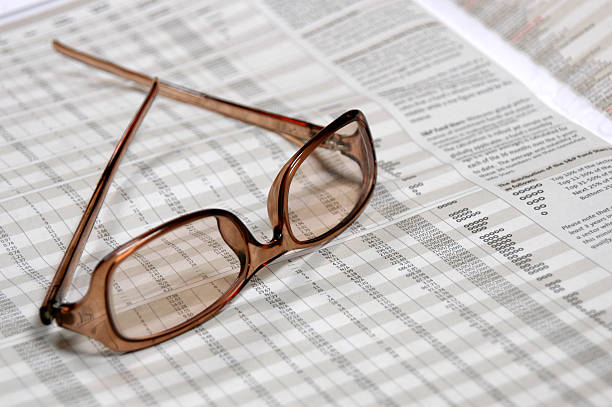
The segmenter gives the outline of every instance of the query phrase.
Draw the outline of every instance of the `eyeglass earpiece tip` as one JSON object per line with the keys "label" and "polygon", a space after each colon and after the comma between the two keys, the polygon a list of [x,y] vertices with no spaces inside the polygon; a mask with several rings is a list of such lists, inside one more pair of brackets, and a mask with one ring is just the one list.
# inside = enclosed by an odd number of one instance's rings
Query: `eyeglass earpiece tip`
{"label": "eyeglass earpiece tip", "polygon": [[42,306],[39,310],[39,314],[41,321],[44,325],[50,325],[53,319],[53,315],[51,306],[46,305]]}

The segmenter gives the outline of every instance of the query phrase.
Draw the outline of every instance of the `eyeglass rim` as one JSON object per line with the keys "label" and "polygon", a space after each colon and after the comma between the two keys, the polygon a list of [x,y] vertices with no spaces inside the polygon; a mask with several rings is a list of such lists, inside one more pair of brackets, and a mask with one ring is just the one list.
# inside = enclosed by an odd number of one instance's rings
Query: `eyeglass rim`
{"label": "eyeglass rim", "polygon": [[[157,226],[132,239],[112,251],[100,261],[93,271],[88,291],[82,299],[74,303],[61,304],[55,317],[58,325],[95,339],[116,351],[135,351],[157,344],[177,336],[206,322],[219,312],[233,297],[239,293],[253,275],[270,261],[289,251],[319,245],[336,237],[352,224],[364,210],[373,193],[377,174],[373,140],[365,116],[358,110],[352,110],[342,115],[320,131],[294,154],[281,169],[271,186],[268,196],[268,211],[274,232],[272,241],[264,244],[257,241],[243,222],[235,215],[223,209],[204,209],[180,216]],[[153,240],[180,226],[212,216],[216,218],[222,234],[221,222],[236,227],[244,247],[239,247],[239,240],[223,238],[240,259],[241,269],[235,281],[218,299],[191,319],[187,320],[176,326],[147,337],[137,338],[129,338],[123,335],[113,320],[109,299],[112,275],[116,267],[132,253]],[[308,241],[299,241],[291,232],[287,208],[288,194],[291,181],[301,163],[333,133],[353,121],[357,122],[364,135],[364,141],[368,143],[371,165],[368,171],[363,173],[365,186],[360,200],[352,211],[335,227],[326,233]]]}
{"label": "eyeglass rim", "polygon": [[[332,239],[353,223],[365,208],[374,190],[377,174],[376,159],[373,141],[365,115],[356,108],[343,114],[323,129],[326,133],[320,138],[316,135],[311,142],[304,145],[288,162],[290,166],[289,170],[284,173],[282,183],[286,186],[280,189],[283,195],[279,200],[278,212],[282,225],[287,227],[283,231],[295,241],[303,245],[317,245],[327,240]],[[330,133],[334,133],[353,122],[358,123],[359,136],[366,142],[368,157],[356,157],[350,152],[340,152],[353,159],[361,166],[363,178],[362,185],[362,192],[358,201],[355,206],[340,223],[323,234],[304,241],[297,238],[290,226],[288,215],[288,202],[290,187],[293,178],[304,161],[319,147],[325,142]]]}

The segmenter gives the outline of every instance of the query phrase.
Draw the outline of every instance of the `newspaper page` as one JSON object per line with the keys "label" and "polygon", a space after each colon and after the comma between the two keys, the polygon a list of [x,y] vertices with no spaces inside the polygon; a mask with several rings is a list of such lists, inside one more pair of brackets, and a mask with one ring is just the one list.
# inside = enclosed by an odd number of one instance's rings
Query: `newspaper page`
{"label": "newspaper page", "polygon": [[574,1],[501,1],[455,0],[455,3],[496,32],[510,43],[527,54],[536,62],[543,65],[562,81],[568,84],[579,94],[584,96],[598,109],[608,117],[612,117],[612,25],[612,4],[604,0],[591,1],[578,3]]}
{"label": "newspaper page", "polygon": [[472,14],[469,14],[465,8],[451,0],[434,0],[430,1],[421,0],[417,2],[425,8],[446,26],[457,33],[477,49],[502,66],[505,70],[515,77],[549,107],[605,140],[612,144],[612,122],[604,111],[598,108],[570,87],[568,83],[562,81],[560,77],[555,77],[551,71],[510,42],[486,26]]}
{"label": "newspaper page", "polygon": [[[549,109],[502,68],[462,40],[417,4],[404,1],[245,1],[167,2],[146,0],[127,2],[104,0],[72,4],[0,30],[0,143],[0,272],[0,404],[5,405],[397,405],[609,405],[612,401],[612,275],[612,146]],[[212,320],[167,342],[133,353],[117,353],[88,338],[38,321],[38,307],[107,158],[144,97],[144,89],[60,56],[50,48],[53,39],[160,78],[235,101],[325,125],[345,111],[356,107],[366,113],[375,141],[379,172],[375,194],[365,212],[344,234],[322,247],[284,257],[262,269],[236,298]],[[132,237],[178,215],[203,208],[222,208],[236,213],[261,242],[272,237],[265,201],[271,182],[296,148],[275,134],[161,97],[154,103],[116,177],[83,256],[69,299],[76,301],[86,292],[93,267],[105,254]]]}

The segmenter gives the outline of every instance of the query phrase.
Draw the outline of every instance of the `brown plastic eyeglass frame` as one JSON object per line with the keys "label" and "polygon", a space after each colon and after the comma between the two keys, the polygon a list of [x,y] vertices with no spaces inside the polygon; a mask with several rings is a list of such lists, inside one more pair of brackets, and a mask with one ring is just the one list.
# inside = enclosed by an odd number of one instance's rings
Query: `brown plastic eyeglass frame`
{"label": "brown plastic eyeglass frame", "polygon": [[[329,241],[345,230],[364,210],[374,190],[377,170],[373,143],[366,119],[360,111],[352,110],[342,115],[324,128],[307,122],[244,106],[153,78],[79,51],[54,41],[56,51],[86,64],[141,84],[151,86],[149,93],[116,147],[96,187],[51,283],[40,309],[40,316],[43,324],[50,324],[54,318],[58,325],[95,339],[116,351],[133,351],[148,347],[172,338],[210,319],[245,286],[247,282],[259,269],[288,251],[306,248]],[[162,224],[136,237],[115,249],[101,260],[94,270],[86,295],[76,303],[63,303],[64,298],[104,199],[122,158],[157,94],[213,111],[277,133],[301,147],[282,168],[273,182],[268,195],[267,207],[274,238],[268,243],[262,244],[255,239],[244,224],[232,213],[219,209],[205,209],[184,215]],[[241,269],[238,277],[231,287],[213,303],[193,318],[174,327],[145,338],[133,339],[122,336],[110,317],[109,290],[113,269],[127,257],[144,245],[164,234],[189,223],[208,217],[215,217],[222,238],[240,259]],[[288,217],[288,202],[289,186],[298,168],[317,147],[336,150],[360,164],[363,180],[359,200],[351,212],[337,225],[318,237],[305,241],[298,240],[292,233]],[[353,122],[357,123],[357,131],[351,135],[340,137],[334,133]]]}

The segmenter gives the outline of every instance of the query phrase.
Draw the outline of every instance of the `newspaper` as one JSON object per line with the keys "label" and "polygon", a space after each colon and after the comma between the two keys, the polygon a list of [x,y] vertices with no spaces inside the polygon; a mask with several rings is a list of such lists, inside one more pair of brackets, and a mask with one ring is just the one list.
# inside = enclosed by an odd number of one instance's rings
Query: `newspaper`
{"label": "newspaper", "polygon": [[577,7],[575,2],[568,1],[556,2],[538,1],[524,2],[515,0],[511,1],[484,2],[455,0],[456,3],[500,35],[514,46],[523,51],[537,62],[545,67],[579,94],[584,96],[598,109],[608,116],[612,116],[612,27],[612,4],[604,0],[589,1]]}
{"label": "newspaper", "polygon": [[[454,33],[419,5],[408,1],[206,1],[103,1],[69,4],[17,24],[5,25],[0,32],[0,143],[0,315],[0,404],[5,405],[479,405],[609,405],[612,401],[612,255],[612,146],[549,108],[506,71]],[[64,58],[50,48],[53,39],[166,80],[235,101],[325,125],[345,111],[356,107],[366,114],[375,140],[379,171],[376,192],[363,215],[344,234],[323,247],[284,257],[262,269],[216,318],[168,342],[133,353],[115,353],[93,340],[38,321],[38,307],[107,158],[144,97],[142,88]],[[90,239],[69,297],[77,301],[87,290],[90,273],[101,258],[122,242],[182,213],[208,207],[232,210],[262,242],[272,237],[265,202],[270,183],[296,148],[278,136],[163,97],[154,103],[116,177]]]}

